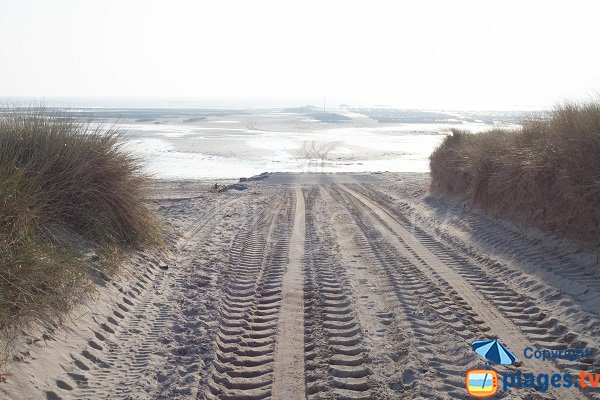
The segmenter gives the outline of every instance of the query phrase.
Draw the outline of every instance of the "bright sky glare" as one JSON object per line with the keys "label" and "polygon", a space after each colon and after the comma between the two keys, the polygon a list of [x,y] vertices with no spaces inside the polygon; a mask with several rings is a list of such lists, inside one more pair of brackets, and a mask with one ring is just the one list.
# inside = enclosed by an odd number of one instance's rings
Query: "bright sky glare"
{"label": "bright sky glare", "polygon": [[212,97],[332,99],[351,102],[433,108],[499,108],[544,107],[562,99],[584,99],[600,92],[600,54],[598,50],[600,1],[429,0],[397,0],[381,1],[289,0],[0,0],[0,97],[99,96]]}

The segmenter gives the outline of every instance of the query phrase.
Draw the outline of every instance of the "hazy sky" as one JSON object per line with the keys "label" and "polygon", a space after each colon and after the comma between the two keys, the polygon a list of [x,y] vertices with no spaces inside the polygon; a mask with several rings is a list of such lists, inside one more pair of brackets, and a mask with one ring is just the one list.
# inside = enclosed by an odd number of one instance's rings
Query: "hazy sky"
{"label": "hazy sky", "polygon": [[0,0],[0,96],[133,96],[293,98],[320,99],[324,96],[341,101],[437,108],[501,108],[525,106],[545,106],[563,98],[586,98],[600,91],[600,22],[600,1],[502,1],[414,0],[407,1],[217,0]]}

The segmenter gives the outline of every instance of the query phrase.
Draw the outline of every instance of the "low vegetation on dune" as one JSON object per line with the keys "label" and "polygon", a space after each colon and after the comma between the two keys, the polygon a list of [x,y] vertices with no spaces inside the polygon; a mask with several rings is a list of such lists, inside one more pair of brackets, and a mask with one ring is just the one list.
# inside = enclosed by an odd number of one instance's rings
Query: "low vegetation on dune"
{"label": "low vegetation on dune", "polygon": [[556,107],[546,118],[526,121],[519,130],[497,130],[476,134],[454,130],[433,153],[430,158],[432,189],[461,196],[467,199],[472,205],[493,210],[506,217],[532,222],[543,228],[564,233],[577,241],[595,244],[600,243],[600,102],[590,102],[582,104],[567,104]]}
{"label": "low vegetation on dune", "polygon": [[0,328],[5,329],[36,319],[54,318],[77,302],[91,285],[93,275],[100,269],[113,269],[118,263],[119,255],[135,247],[159,244],[157,221],[144,202],[144,190],[148,179],[141,172],[139,162],[121,147],[117,131],[94,128],[89,124],[66,115],[37,110],[4,109],[0,118]]}

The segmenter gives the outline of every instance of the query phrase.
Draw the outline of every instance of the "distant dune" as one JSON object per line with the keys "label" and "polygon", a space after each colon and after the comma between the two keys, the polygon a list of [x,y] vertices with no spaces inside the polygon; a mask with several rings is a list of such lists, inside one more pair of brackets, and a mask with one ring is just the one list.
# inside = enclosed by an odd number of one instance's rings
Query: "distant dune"
{"label": "distant dune", "polygon": [[337,123],[350,121],[353,119],[352,118],[342,115],[334,113],[328,113],[325,112],[321,113],[315,113],[309,114],[310,117],[314,119],[322,122],[331,123]]}

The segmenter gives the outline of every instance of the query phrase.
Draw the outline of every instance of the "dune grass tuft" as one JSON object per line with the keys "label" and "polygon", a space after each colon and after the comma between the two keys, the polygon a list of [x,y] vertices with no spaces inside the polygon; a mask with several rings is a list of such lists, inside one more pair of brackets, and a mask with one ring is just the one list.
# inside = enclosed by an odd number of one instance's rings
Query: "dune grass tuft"
{"label": "dune grass tuft", "polygon": [[114,129],[104,130],[63,114],[41,110],[10,109],[4,109],[0,117],[0,328],[6,328],[33,319],[45,319],[66,310],[78,300],[90,284],[91,269],[98,267],[98,260],[111,259],[114,253],[140,246],[158,244],[159,238],[156,219],[144,202],[144,192],[147,182],[137,159],[124,150],[120,144],[118,133]]}
{"label": "dune grass tuft", "polygon": [[556,107],[546,118],[525,121],[520,129],[508,131],[498,130],[477,134],[454,130],[431,155],[430,162],[432,189],[458,195],[469,200],[472,205],[495,210],[502,215],[534,223],[543,228],[564,233],[579,242],[595,244],[600,243],[600,102],[593,101],[582,104],[564,104]]}

